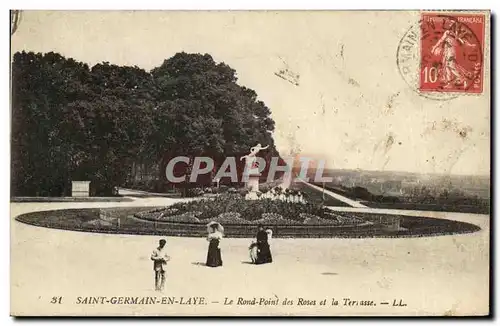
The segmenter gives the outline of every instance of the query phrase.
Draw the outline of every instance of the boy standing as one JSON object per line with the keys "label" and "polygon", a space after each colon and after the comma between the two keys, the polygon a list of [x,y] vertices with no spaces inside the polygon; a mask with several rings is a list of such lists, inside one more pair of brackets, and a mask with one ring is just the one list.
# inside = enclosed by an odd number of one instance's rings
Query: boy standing
{"label": "boy standing", "polygon": [[170,260],[170,256],[167,255],[166,250],[166,240],[162,238],[159,242],[159,246],[154,250],[151,256],[151,260],[153,260],[153,268],[155,272],[155,291],[163,291],[165,282],[165,275],[167,262]]}

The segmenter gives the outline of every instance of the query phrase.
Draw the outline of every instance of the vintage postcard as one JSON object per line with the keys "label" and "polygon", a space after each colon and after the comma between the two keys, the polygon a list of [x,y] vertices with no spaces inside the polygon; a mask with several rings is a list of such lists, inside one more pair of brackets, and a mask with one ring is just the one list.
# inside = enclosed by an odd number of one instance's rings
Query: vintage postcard
{"label": "vintage postcard", "polygon": [[38,11],[11,10],[11,316],[489,316],[491,171],[490,11]]}

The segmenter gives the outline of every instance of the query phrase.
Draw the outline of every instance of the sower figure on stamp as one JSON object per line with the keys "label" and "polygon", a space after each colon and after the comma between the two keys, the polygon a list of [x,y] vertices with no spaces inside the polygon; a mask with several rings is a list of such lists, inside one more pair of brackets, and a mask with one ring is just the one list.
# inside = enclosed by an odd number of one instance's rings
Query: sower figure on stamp
{"label": "sower figure on stamp", "polygon": [[456,48],[463,45],[471,47],[475,47],[476,45],[469,42],[466,38],[461,36],[459,25],[452,20],[450,28],[444,32],[442,36],[434,46],[431,51],[434,55],[441,56],[442,66],[441,80],[445,85],[445,87],[449,87],[454,82],[456,85],[465,83],[468,77],[469,79],[473,74],[457,63],[457,52]]}
{"label": "sower figure on stamp", "polygon": [[154,250],[151,256],[151,260],[153,260],[153,268],[155,272],[155,291],[163,291],[165,283],[165,276],[167,263],[170,259],[166,252],[166,240],[162,238],[159,242],[159,246]]}

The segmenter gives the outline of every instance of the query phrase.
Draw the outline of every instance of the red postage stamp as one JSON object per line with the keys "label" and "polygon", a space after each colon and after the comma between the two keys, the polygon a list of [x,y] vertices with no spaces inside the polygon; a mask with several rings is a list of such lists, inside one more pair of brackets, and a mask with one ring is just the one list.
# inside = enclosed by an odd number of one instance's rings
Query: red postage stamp
{"label": "red postage stamp", "polygon": [[483,69],[484,63],[483,59],[485,26],[485,16],[478,14],[457,14],[423,13],[421,23],[421,58],[419,91],[424,92],[447,92],[470,93],[483,93]]}

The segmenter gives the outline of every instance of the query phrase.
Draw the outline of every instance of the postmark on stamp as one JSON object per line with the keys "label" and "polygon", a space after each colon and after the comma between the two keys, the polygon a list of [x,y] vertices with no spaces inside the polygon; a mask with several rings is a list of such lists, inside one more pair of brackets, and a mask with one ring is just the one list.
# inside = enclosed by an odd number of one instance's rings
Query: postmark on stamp
{"label": "postmark on stamp", "polygon": [[397,52],[397,63],[400,74],[406,82],[416,93],[427,98],[438,100],[449,100],[463,94],[479,94],[483,92],[483,85],[484,63],[483,57],[485,30],[485,14],[447,13],[423,12],[418,24],[412,26],[406,31],[399,44]]}

